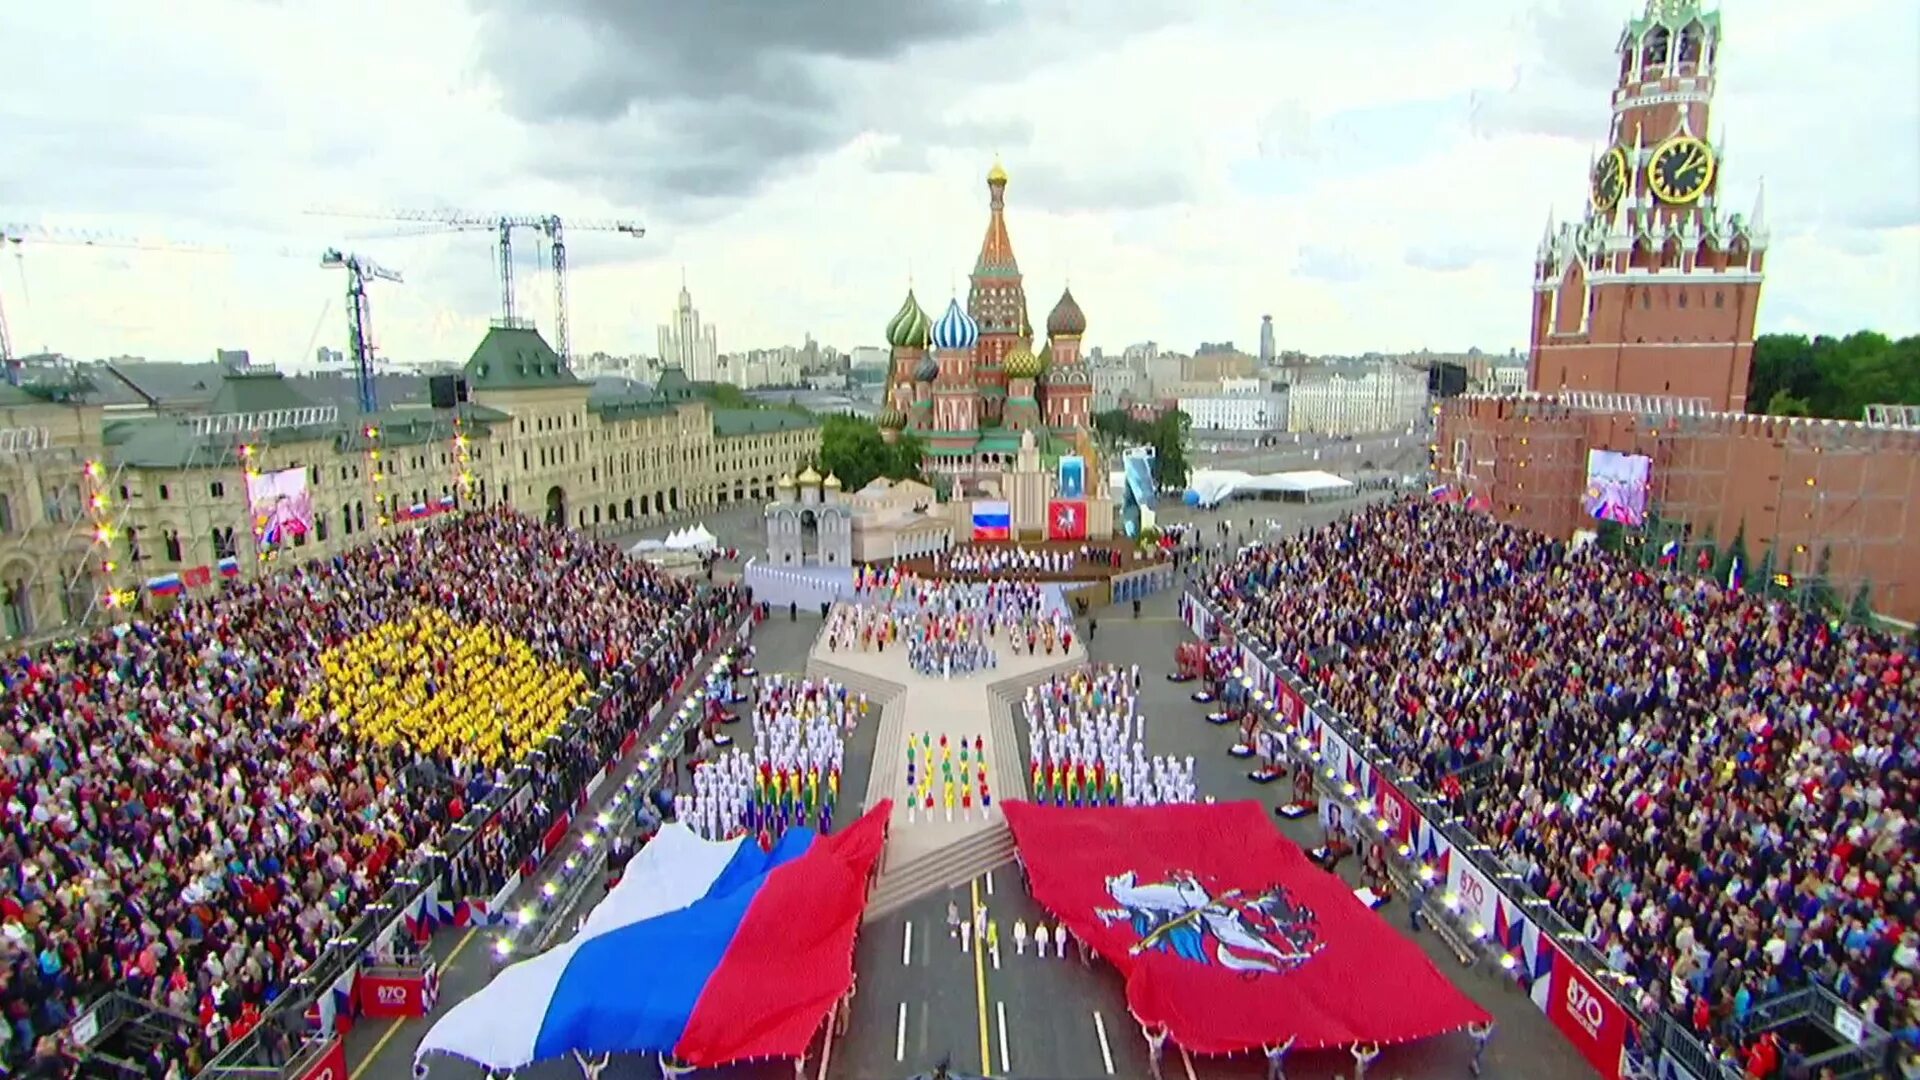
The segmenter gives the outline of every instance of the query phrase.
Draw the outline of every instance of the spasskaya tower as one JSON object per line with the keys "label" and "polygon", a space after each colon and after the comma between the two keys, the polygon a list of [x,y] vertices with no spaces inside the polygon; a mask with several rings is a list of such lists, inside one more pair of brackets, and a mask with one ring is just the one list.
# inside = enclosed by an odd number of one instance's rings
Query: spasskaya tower
{"label": "spasskaya tower", "polygon": [[1722,41],[1719,12],[1703,10],[1700,0],[1650,0],[1644,15],[1629,22],[1618,43],[1619,80],[1613,93],[1609,143],[1592,163],[1586,212],[1575,222],[1557,224],[1550,218],[1536,257],[1529,388],[1535,392],[1590,391],[1705,400],[1710,410],[1744,411],[1766,244],[1763,186],[1749,215],[1725,212],[1721,184],[1726,142],[1709,138],[1709,118]]}

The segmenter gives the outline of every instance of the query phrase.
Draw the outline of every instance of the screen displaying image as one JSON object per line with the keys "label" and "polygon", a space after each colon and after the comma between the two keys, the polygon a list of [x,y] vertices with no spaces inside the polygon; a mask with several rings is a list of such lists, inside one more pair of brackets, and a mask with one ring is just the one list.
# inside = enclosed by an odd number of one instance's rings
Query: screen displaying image
{"label": "screen displaying image", "polygon": [[1085,460],[1077,455],[1065,455],[1060,458],[1058,466],[1058,497],[1062,499],[1079,499],[1085,497],[1086,475]]}
{"label": "screen displaying image", "polygon": [[293,468],[270,473],[249,473],[247,480],[247,494],[256,542],[262,550],[291,544],[295,538],[310,531],[315,519],[306,468]]}
{"label": "screen displaying image", "polygon": [[1615,522],[1628,527],[1644,525],[1651,462],[1649,457],[1594,449],[1589,451],[1585,492],[1582,497],[1583,510],[1595,519]]}

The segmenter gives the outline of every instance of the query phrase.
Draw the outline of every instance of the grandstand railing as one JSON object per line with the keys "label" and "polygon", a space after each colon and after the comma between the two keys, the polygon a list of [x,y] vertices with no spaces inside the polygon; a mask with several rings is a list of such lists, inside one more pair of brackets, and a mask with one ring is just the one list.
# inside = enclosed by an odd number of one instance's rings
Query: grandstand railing
{"label": "grandstand railing", "polygon": [[[1591,944],[1511,869],[1493,857],[1493,849],[1463,827],[1461,818],[1446,802],[1401,771],[1379,749],[1375,741],[1357,730],[1309,683],[1299,677],[1290,664],[1280,662],[1265,646],[1253,640],[1204,593],[1189,589],[1187,597],[1210,613],[1217,625],[1231,629],[1236,645],[1254,655],[1298,696],[1318,721],[1338,735],[1378,775],[1387,777],[1452,847],[1452,858],[1466,860],[1496,891],[1500,892],[1584,970],[1646,1033],[1650,1021],[1630,998],[1622,994],[1618,974],[1612,971]],[[1667,1019],[1663,1013],[1651,1018],[1654,1023]],[[1271,717],[1274,702],[1263,702]],[[1719,1073],[1702,1072],[1702,1078]]]}
{"label": "grandstand railing", "polygon": [[[412,905],[430,892],[449,868],[515,800],[531,794],[535,778],[532,765],[523,762],[449,830],[445,848],[423,847],[405,873],[344,933],[330,942],[323,953],[263,1012],[261,1024],[217,1053],[196,1076],[196,1080],[259,1080],[264,1075],[299,1075],[271,1061],[262,1034],[266,1024],[282,1020],[287,1013],[303,1014],[360,964],[379,942],[397,936]],[[553,749],[581,732],[587,720],[615,694],[625,694],[637,687],[639,671],[630,661],[608,677],[545,745]],[[693,616],[691,607],[676,614],[657,639],[663,646],[682,630]],[[651,709],[635,724],[636,730],[655,720],[660,711]],[[550,811],[556,815],[568,812],[572,799],[556,802]]]}

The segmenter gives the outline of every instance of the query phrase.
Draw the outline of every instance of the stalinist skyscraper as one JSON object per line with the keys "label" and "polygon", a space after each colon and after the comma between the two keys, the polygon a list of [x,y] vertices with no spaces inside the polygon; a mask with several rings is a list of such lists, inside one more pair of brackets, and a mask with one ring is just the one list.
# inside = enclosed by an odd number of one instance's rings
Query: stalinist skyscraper
{"label": "stalinist skyscraper", "polygon": [[688,378],[695,381],[714,381],[718,380],[717,337],[715,327],[701,322],[684,280],[671,321],[658,327],[660,365],[680,367]]}

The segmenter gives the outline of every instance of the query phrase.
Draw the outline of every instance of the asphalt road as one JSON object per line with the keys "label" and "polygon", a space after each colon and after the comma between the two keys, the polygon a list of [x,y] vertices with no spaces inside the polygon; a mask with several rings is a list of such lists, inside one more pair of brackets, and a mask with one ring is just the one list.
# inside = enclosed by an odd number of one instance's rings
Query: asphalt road
{"label": "asphalt road", "polygon": [[[957,1069],[1032,1080],[1149,1076],[1145,1041],[1127,1014],[1120,978],[1103,964],[1084,968],[1076,959],[1014,955],[1011,928],[1016,919],[1032,925],[1042,917],[1010,865],[952,892],[964,911],[976,892],[999,927],[1000,957],[962,952],[945,927],[946,894],[932,896],[866,926],[857,948],[858,989],[848,1035],[834,1043],[825,1075],[842,1080],[906,1078],[947,1058]],[[1194,754],[1201,791],[1223,799],[1257,798],[1272,806],[1280,793],[1248,782],[1243,766],[1225,753],[1233,734],[1207,723],[1188,686],[1166,682],[1174,646],[1187,638],[1172,593],[1149,599],[1137,619],[1122,607],[1097,611],[1099,629],[1088,645],[1094,662],[1142,666],[1149,753]],[[1592,1074],[1524,995],[1504,979],[1460,967],[1444,944],[1430,933],[1412,936],[1437,966],[1496,1017],[1498,1028],[1487,1054],[1485,1076],[1494,1080],[1551,1080]],[[426,1025],[422,1021],[360,1026],[348,1039],[350,1080],[408,1080],[411,1053]],[[1368,1071],[1376,1079],[1453,1080],[1467,1076],[1472,1042],[1463,1034],[1387,1049]],[[440,1012],[485,984],[492,974],[488,933],[442,932],[434,944],[442,959]],[[760,671],[801,671],[819,619],[803,616],[797,623],[775,618],[755,631]],[[1265,1076],[1258,1058],[1191,1058],[1169,1049],[1165,1080],[1238,1080]],[[1356,504],[1260,506],[1255,530],[1274,517],[1285,532],[1333,520]],[[1353,1058],[1334,1051],[1289,1056],[1286,1076],[1299,1080],[1353,1076]],[[730,1078],[792,1078],[791,1063],[764,1063],[699,1075]],[[631,1080],[659,1075],[652,1060],[621,1059],[604,1071],[605,1080]],[[581,1074],[570,1060],[521,1070],[523,1080],[564,1080]],[[479,1080],[479,1069],[446,1060],[432,1065],[432,1080]],[[1317,824],[1275,821],[1293,841],[1312,848],[1322,841]],[[1381,912],[1393,932],[1406,933],[1406,907],[1397,900]],[[1226,518],[1177,508],[1167,516],[1209,526]],[[1249,507],[1233,515],[1231,542],[1245,539]],[[842,792],[864,792],[866,778],[849,770]],[[806,1065],[807,1077],[822,1075],[818,1042]],[[872,745],[855,745],[849,760],[870,761]]]}

